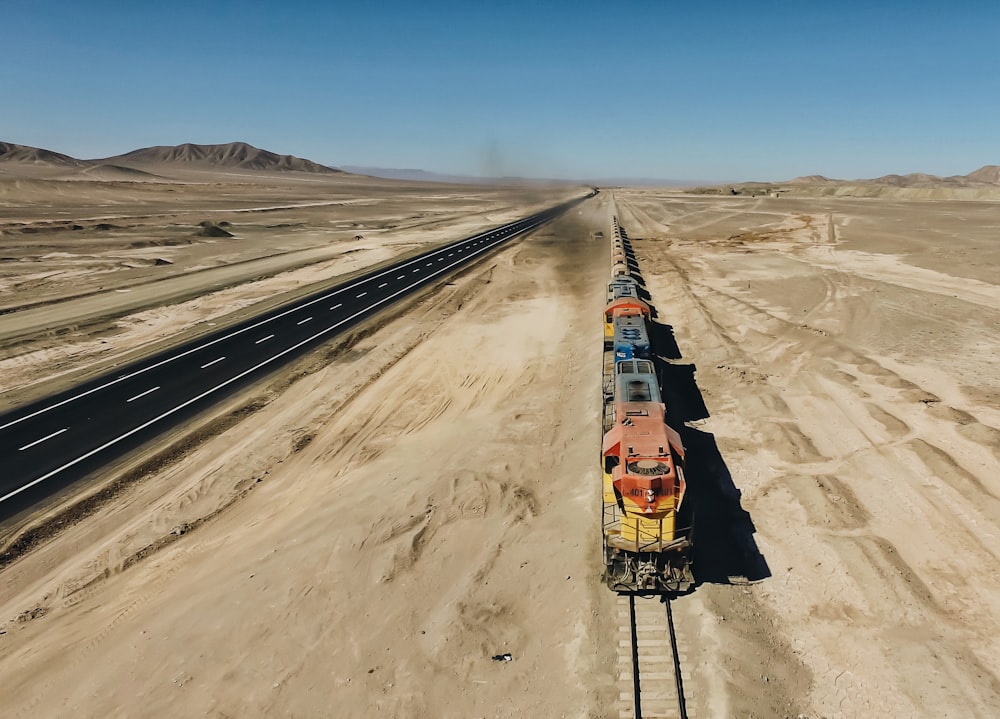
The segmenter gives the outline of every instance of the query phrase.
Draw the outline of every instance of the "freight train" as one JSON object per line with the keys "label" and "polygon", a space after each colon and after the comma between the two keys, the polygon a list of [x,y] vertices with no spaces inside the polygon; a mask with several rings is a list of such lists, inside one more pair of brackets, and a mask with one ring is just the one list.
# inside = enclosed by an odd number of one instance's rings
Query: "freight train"
{"label": "freight train", "polygon": [[685,498],[687,488],[684,472],[684,448],[679,435],[666,421],[666,408],[662,398],[650,340],[651,307],[641,296],[642,281],[628,237],[615,218],[613,224],[612,274],[604,313],[605,361],[604,406],[604,434],[602,442],[604,575],[607,585],[615,591],[677,593],[688,591],[694,584],[691,565],[693,515]]}

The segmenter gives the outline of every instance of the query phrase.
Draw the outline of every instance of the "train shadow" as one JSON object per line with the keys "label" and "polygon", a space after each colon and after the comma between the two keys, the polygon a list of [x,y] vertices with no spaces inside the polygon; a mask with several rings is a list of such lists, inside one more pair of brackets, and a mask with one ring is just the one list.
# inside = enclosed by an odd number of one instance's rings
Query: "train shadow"
{"label": "train shadow", "polygon": [[[655,361],[660,378],[668,424],[678,430],[686,450],[685,473],[688,480],[688,499],[694,517],[693,540],[693,566],[696,586],[706,583],[723,584],[738,584],[759,581],[771,576],[771,571],[755,540],[756,527],[750,515],[741,505],[742,496],[717,445],[714,435],[685,424],[707,418],[710,414],[695,380],[696,365],[690,364],[675,364],[658,357]],[[666,350],[672,345],[668,343],[655,345]]]}
{"label": "train shadow", "polygon": [[[714,435],[686,424],[711,417],[695,378],[696,365],[675,363],[683,357],[670,324],[649,321],[650,344],[655,350],[654,363],[659,379],[669,425],[678,431],[685,449],[685,474],[688,480],[688,510],[681,509],[682,514],[693,513],[693,569],[696,587],[706,583],[719,584],[742,584],[759,581],[771,577],[771,571],[755,540],[756,528],[750,515],[741,505],[742,496],[717,445]],[[650,303],[652,319],[658,316],[655,306]],[[641,276],[636,271],[634,275],[641,283]],[[640,291],[648,297],[649,293],[642,287]]]}
{"label": "train shadow", "polygon": [[658,356],[654,361],[661,385],[662,399],[667,408],[668,423],[677,428],[685,423],[709,418],[710,414],[695,380],[696,366],[692,364],[678,364],[667,362]]}
{"label": "train shadow", "polygon": [[[681,359],[682,355],[676,341],[671,325],[650,321],[649,328],[650,342],[660,356],[666,359],[674,360]],[[640,298],[643,294],[640,290]]]}
{"label": "train shadow", "polygon": [[763,580],[771,576],[771,571],[754,538],[756,528],[750,515],[741,505],[741,495],[717,446],[714,435],[686,426],[680,426],[679,431],[686,450],[686,474],[689,479],[688,491],[695,517],[693,533],[693,563],[696,585],[707,583],[722,584],[739,584]]}

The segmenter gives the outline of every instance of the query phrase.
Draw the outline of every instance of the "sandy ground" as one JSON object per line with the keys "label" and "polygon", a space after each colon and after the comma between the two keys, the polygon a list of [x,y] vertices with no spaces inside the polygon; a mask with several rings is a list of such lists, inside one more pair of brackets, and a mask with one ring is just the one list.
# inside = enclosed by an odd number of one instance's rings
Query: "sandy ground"
{"label": "sandy ground", "polygon": [[[604,716],[614,708],[613,645],[600,641],[601,620],[612,615],[612,598],[599,584],[595,448],[599,445],[600,312],[608,246],[589,233],[610,223],[609,201],[601,201],[497,255],[358,341],[309,357],[205,419],[205,438],[192,451],[153,459],[115,501],[6,567],[0,610],[0,673],[4,678],[5,712],[12,716],[76,715],[81,716]],[[492,655],[511,652],[514,662],[493,662]]]}
{"label": "sandy ground", "polygon": [[[692,717],[993,717],[1000,702],[999,552],[1000,324],[998,204],[966,202],[704,197],[637,189],[607,193],[565,218],[342,343],[311,355],[106,475],[130,477],[113,500],[0,569],[0,675],[9,716],[618,716],[615,600],[599,581],[600,310],[609,266],[609,222],[615,210],[631,237],[661,321],[676,344],[664,369],[671,415],[685,429],[692,494],[700,504],[698,590],[675,604]],[[230,312],[224,300],[169,320],[174,331],[202,311]],[[91,366],[93,353],[58,367]],[[72,343],[100,341],[84,327]],[[515,661],[492,662],[503,651]]]}
{"label": "sandy ground", "polygon": [[923,717],[994,717],[1000,709],[1000,556],[996,539],[1000,530],[1000,372],[1000,278],[999,205],[987,203],[764,199],[701,199],[638,191],[617,194],[621,220],[630,233],[663,321],[672,325],[683,364],[693,362],[706,413],[695,403],[673,409],[697,431],[714,435],[718,448],[751,519],[770,577],[744,587],[706,583],[678,603],[700,716]]}

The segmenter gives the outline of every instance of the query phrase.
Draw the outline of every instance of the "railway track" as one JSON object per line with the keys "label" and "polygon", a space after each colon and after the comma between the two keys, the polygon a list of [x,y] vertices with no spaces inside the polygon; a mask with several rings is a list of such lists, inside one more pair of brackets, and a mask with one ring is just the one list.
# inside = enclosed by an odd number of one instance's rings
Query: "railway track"
{"label": "railway track", "polygon": [[619,715],[621,719],[693,719],[687,708],[681,660],[684,654],[678,647],[670,600],[662,596],[623,595],[618,596],[619,622]]}

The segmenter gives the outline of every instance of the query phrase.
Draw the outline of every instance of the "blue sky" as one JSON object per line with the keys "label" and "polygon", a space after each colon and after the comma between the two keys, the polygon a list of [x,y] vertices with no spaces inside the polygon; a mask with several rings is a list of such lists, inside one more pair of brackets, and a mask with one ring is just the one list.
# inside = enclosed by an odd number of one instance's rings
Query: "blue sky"
{"label": "blue sky", "polygon": [[664,0],[641,2],[363,2],[193,2],[0,0],[4,29],[0,50],[0,140],[37,146],[85,158],[107,156],[154,144],[244,142],[330,164],[418,168],[441,172],[581,178],[640,177],[704,180],[784,179],[812,173],[849,178],[918,171],[960,175],[986,164],[1000,164],[1000,2],[773,1],[700,3]]}

